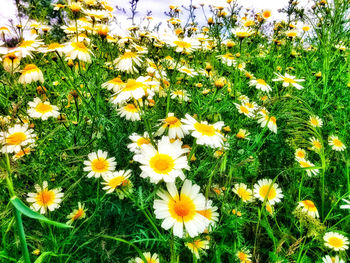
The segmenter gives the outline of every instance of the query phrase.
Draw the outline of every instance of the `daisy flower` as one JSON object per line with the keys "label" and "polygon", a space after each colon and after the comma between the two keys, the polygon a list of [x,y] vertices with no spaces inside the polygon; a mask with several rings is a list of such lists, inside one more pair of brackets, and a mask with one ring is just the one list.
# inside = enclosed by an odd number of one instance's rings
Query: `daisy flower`
{"label": "daisy flower", "polygon": [[72,60],[76,59],[86,62],[91,63],[91,57],[92,51],[87,48],[83,42],[72,41],[72,42],[67,43],[67,44],[64,51],[67,57],[66,59],[72,59]]}
{"label": "daisy flower", "polygon": [[[143,255],[145,258],[147,263],[159,263],[159,259],[157,254],[155,252],[152,256],[150,252],[144,252]],[[139,257],[137,257],[133,260],[129,261],[129,263],[144,263],[144,260]]]}
{"label": "daisy flower", "polygon": [[171,92],[171,98],[173,99],[178,98],[180,103],[183,101],[189,101],[189,96],[190,96],[186,90],[176,90]]}
{"label": "daisy flower", "polygon": [[130,178],[131,170],[126,170],[128,171],[120,170],[122,171],[118,171],[110,173],[105,174],[101,177],[106,181],[101,183],[106,186],[102,187],[104,188],[102,189],[107,191],[107,194],[110,193],[114,192],[116,189],[121,187],[125,184],[127,184],[129,180],[128,181],[129,176]]}
{"label": "daisy flower", "polygon": [[[307,168],[314,167],[315,165],[309,161],[303,158],[300,158],[296,157],[296,160],[299,164],[301,168]],[[311,177],[314,175],[316,175],[320,172],[319,171],[318,169],[305,169],[307,173],[308,176]]]}
{"label": "daisy flower", "polygon": [[247,27],[243,27],[239,28],[231,29],[232,34],[236,35],[238,38],[242,39],[250,37],[254,32],[249,28]]}
{"label": "daisy flower", "polygon": [[36,81],[40,81],[42,84],[44,81],[44,79],[42,71],[35,65],[33,64],[27,64],[22,71],[22,73],[20,77],[19,78],[19,83],[24,84],[29,84]]}
{"label": "daisy flower", "polygon": [[109,90],[113,90],[116,93],[121,90],[124,86],[125,83],[118,77],[115,78],[106,82],[102,84],[102,88],[105,88]]}
{"label": "daisy flower", "polygon": [[166,130],[168,130],[168,135],[170,139],[181,138],[179,139],[184,138],[184,136],[188,133],[186,129],[185,131],[183,124],[179,121],[181,120],[174,116],[174,113],[168,113],[167,118],[159,120],[163,123],[159,129],[155,134],[157,136],[163,135]]}
{"label": "daisy flower", "polygon": [[169,45],[173,47],[176,47],[175,51],[177,52],[190,53],[199,48],[200,42],[199,44],[198,40],[186,37],[182,39],[180,38],[173,38],[172,40],[168,41]]}
{"label": "daisy flower", "polygon": [[191,181],[185,179],[180,195],[174,183],[167,183],[167,191],[163,190],[159,190],[157,194],[161,199],[154,200],[154,204],[155,214],[157,219],[164,219],[161,226],[167,230],[173,227],[173,232],[175,236],[182,238],[184,233],[184,226],[190,237],[194,237],[204,232],[204,231],[208,226],[210,221],[196,211],[205,209],[206,199],[200,192],[200,187],[195,184],[193,186]]}
{"label": "daisy flower", "polygon": [[333,135],[332,134],[329,138],[328,142],[331,147],[332,145],[332,149],[336,151],[343,151],[347,148],[346,147],[341,140],[339,140],[338,136]]}
{"label": "daisy flower", "polygon": [[272,116],[270,117],[269,115],[265,114],[266,115],[262,115],[258,120],[258,123],[260,123],[262,128],[263,128],[267,126],[269,130],[277,134],[277,130],[276,117]]}
{"label": "daisy flower", "polygon": [[309,124],[313,127],[320,127],[318,128],[322,127],[323,123],[322,119],[317,116],[310,116],[309,120]]}
{"label": "daisy flower", "polygon": [[303,149],[299,148],[295,150],[295,157],[298,158],[302,159],[306,158],[306,151]]}
{"label": "daisy flower", "polygon": [[198,73],[194,71],[195,70],[190,68],[183,66],[182,67],[178,69],[178,71],[187,75],[191,77],[193,77],[197,75],[198,75]]}
{"label": "daisy flower", "polygon": [[234,103],[234,104],[241,115],[242,114],[243,114],[248,117],[251,118],[254,116],[254,108],[248,107],[250,106],[246,103],[250,103],[248,102],[242,102],[242,104],[240,104]]}
{"label": "daisy flower", "polygon": [[196,257],[198,260],[200,257],[199,252],[203,252],[201,251],[209,249],[209,241],[207,240],[196,239],[191,242],[186,242],[185,245]]}
{"label": "daisy flower", "polygon": [[319,214],[317,208],[314,203],[310,200],[304,200],[299,202],[297,208],[298,208],[302,209],[300,210],[307,214],[311,217],[315,218],[319,218]]}
{"label": "daisy flower", "polygon": [[206,145],[213,148],[217,148],[222,147],[223,143],[224,136],[220,133],[220,131],[224,125],[223,121],[216,122],[215,124],[208,124],[208,122],[207,121],[203,121],[199,122],[192,117],[188,114],[186,114],[184,119],[180,120],[185,124],[184,129],[192,133],[190,134],[197,139],[197,143],[201,145]]}
{"label": "daisy flower", "polygon": [[311,149],[315,151],[320,151],[322,148],[323,147],[322,144],[319,139],[315,138],[316,137],[311,137],[309,140],[312,146],[312,148]]}
{"label": "daisy flower", "polygon": [[343,251],[348,249],[349,242],[347,238],[343,235],[336,232],[327,232],[324,236],[323,238],[325,242],[325,246],[326,246],[334,250],[335,251]]}
{"label": "daisy flower", "polygon": [[255,86],[256,88],[257,89],[263,91],[268,92],[272,91],[272,88],[264,81],[266,80],[260,79],[253,79],[249,81],[249,85],[251,86]]}
{"label": "daisy flower", "polygon": [[336,257],[332,257],[328,255],[322,258],[323,262],[324,263],[346,263],[345,261],[340,258],[339,258],[338,254]]}
{"label": "daisy flower", "polygon": [[253,201],[254,198],[252,190],[247,188],[247,185],[243,183],[237,183],[239,184],[235,184],[233,189],[231,190],[240,197],[243,202],[249,202]]}
{"label": "daisy flower", "polygon": [[65,47],[64,45],[56,42],[55,42],[53,43],[52,43],[47,46],[45,46],[39,49],[40,52],[42,53],[57,52],[61,55],[64,51]]}
{"label": "daisy flower", "polygon": [[149,177],[152,183],[157,183],[161,180],[164,180],[166,182],[174,182],[177,176],[184,180],[185,176],[182,170],[183,169],[189,170],[190,168],[188,164],[186,153],[190,150],[182,148],[182,141],[177,140],[171,143],[169,137],[164,136],[158,141],[157,150],[152,144],[146,144],[141,148],[139,153],[134,156],[134,160],[142,164],[140,167],[142,171],[140,176],[143,178]]}
{"label": "daisy flower", "polygon": [[299,90],[303,89],[304,87],[299,84],[298,83],[298,82],[302,82],[306,80],[302,79],[296,79],[295,76],[290,75],[286,73],[285,74],[284,76],[279,73],[275,73],[278,77],[277,79],[273,79],[273,81],[283,81],[283,87],[293,86]]}
{"label": "daisy flower", "polygon": [[[33,150],[32,149],[31,147],[27,147],[23,149],[22,149],[14,155],[13,154],[13,158],[12,156],[13,160],[17,160],[21,158],[26,155],[31,154],[29,153]],[[32,145],[31,145],[32,147],[34,146]]]}
{"label": "daisy flower", "polygon": [[252,257],[249,251],[250,250],[244,249],[240,250],[239,250],[236,255],[237,256],[241,263],[246,263],[251,262],[251,257]]}
{"label": "daisy flower", "polygon": [[37,35],[32,35],[32,36],[25,38],[18,46],[14,51],[16,51],[20,52],[22,58],[28,57],[26,56],[32,57],[32,52],[37,51],[35,50],[43,44],[43,41],[38,39],[37,40]]}
{"label": "daisy flower", "polygon": [[132,142],[132,143],[127,145],[128,149],[132,152],[135,153],[139,153],[142,147],[151,143],[149,136],[147,132],[145,132],[143,136],[140,135],[136,133],[131,134],[129,137],[129,138]]}
{"label": "daisy flower", "polygon": [[6,71],[11,73],[16,72],[18,71],[20,63],[21,58],[19,53],[17,52],[13,52],[6,54],[3,58],[3,66]]}
{"label": "daisy flower", "polygon": [[35,131],[32,129],[28,129],[28,125],[27,124],[21,125],[17,124],[13,127],[11,127],[5,132],[0,132],[0,143],[4,145],[3,146],[1,150],[2,153],[15,153],[19,152],[23,148],[30,144],[34,143],[35,142],[34,137],[35,139],[36,134],[32,133]]}
{"label": "daisy flower", "polygon": [[62,198],[65,194],[61,192],[61,188],[60,188],[49,190],[47,181],[43,181],[42,187],[38,185],[35,185],[36,193],[28,193],[28,198],[26,199],[28,203],[32,203],[31,205],[31,209],[35,211],[39,211],[40,209],[40,213],[43,214],[47,212],[47,210],[52,211],[60,207],[60,205],[58,205],[62,202]]}
{"label": "daisy flower", "polygon": [[230,53],[227,53],[223,55],[218,55],[217,58],[221,59],[222,63],[230,67],[233,66],[237,65],[236,64],[235,56],[234,55]]}
{"label": "daisy flower", "polygon": [[240,139],[249,139],[247,138],[250,134],[247,130],[243,129],[239,129],[238,133],[236,135],[237,138]]}
{"label": "daisy flower", "polygon": [[272,183],[272,179],[260,179],[254,186],[254,196],[258,199],[263,202],[264,202],[266,198],[266,201],[273,205],[276,203],[280,202],[283,197],[282,191],[281,190],[276,183]]}
{"label": "daisy flower", "polygon": [[146,93],[148,90],[148,86],[146,83],[147,78],[141,76],[136,79],[129,79],[117,93],[113,95],[112,103],[116,104],[119,103],[124,102],[130,99],[135,99],[137,100],[141,98],[146,95]]}
{"label": "daisy flower", "polygon": [[125,117],[126,120],[137,121],[141,120],[140,112],[141,112],[139,107],[135,106],[135,104],[133,103],[128,103],[121,106],[121,107],[117,109],[117,111],[120,116],[121,117]]}
{"label": "daisy flower", "polygon": [[78,204],[78,209],[74,209],[66,218],[70,220],[66,222],[66,224],[71,225],[77,220],[78,220],[82,219],[86,217],[86,213],[87,209],[86,210],[84,204],[82,205],[79,201]]}
{"label": "daisy flower", "polygon": [[58,107],[54,105],[51,105],[48,101],[42,102],[40,98],[36,97],[38,98],[33,99],[35,100],[28,103],[30,107],[27,112],[30,117],[35,118],[41,118],[42,120],[46,120],[50,117],[57,118],[60,114],[58,111]]}
{"label": "daisy flower", "polygon": [[87,176],[89,178],[93,177],[98,178],[114,171],[116,164],[115,159],[114,157],[110,158],[107,159],[107,157],[108,153],[101,150],[96,151],[98,152],[93,152],[87,155],[89,160],[83,162],[85,166],[83,170],[89,172]]}
{"label": "daisy flower", "polygon": [[138,73],[138,68],[137,70],[136,66],[141,67],[141,64],[142,60],[140,56],[137,52],[133,52],[129,50],[126,50],[122,55],[115,59],[113,63],[116,69],[123,72],[130,73]]}

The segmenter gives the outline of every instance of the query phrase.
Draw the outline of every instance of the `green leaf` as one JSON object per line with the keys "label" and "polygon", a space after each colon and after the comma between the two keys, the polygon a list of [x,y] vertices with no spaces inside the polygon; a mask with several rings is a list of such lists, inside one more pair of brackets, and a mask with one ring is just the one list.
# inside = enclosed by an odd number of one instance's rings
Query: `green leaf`
{"label": "green leaf", "polygon": [[26,216],[43,222],[49,224],[53,225],[60,228],[72,228],[72,227],[64,223],[53,221],[38,213],[32,210],[21,201],[18,197],[14,196],[15,197],[12,197],[10,201],[17,210]]}
{"label": "green leaf", "polygon": [[36,259],[34,263],[42,263],[45,257],[51,255],[57,256],[52,252],[45,252],[43,253]]}

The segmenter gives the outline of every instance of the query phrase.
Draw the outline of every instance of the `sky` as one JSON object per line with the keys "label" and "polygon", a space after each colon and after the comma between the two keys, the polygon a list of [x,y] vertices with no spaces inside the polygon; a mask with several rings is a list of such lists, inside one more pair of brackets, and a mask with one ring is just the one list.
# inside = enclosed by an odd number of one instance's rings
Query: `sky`
{"label": "sky", "polygon": [[[140,0],[138,4],[137,10],[139,11],[138,16],[145,16],[147,11],[148,10],[152,10],[152,15],[156,22],[160,21],[164,19],[164,11],[169,11],[169,5],[183,5],[187,6],[190,4],[190,0]],[[240,4],[241,4],[246,8],[252,8],[258,11],[265,9],[270,9],[272,12],[272,19],[281,19],[284,17],[278,13],[278,9],[280,9],[286,6],[289,0],[235,0]],[[16,10],[14,3],[14,0],[0,0],[0,26],[8,25],[8,19],[15,18]],[[204,3],[206,7],[209,5],[222,6],[226,6],[226,0],[193,0],[193,5],[199,6],[200,3]],[[130,14],[129,7],[130,9],[129,0],[109,0],[112,6],[117,5],[126,9],[127,9],[128,15]],[[117,19],[120,18],[119,20],[125,23],[125,16],[121,12],[117,12]],[[198,19],[200,20],[204,19],[202,12],[199,8],[196,12]],[[306,5],[309,0],[299,0],[300,5]]]}

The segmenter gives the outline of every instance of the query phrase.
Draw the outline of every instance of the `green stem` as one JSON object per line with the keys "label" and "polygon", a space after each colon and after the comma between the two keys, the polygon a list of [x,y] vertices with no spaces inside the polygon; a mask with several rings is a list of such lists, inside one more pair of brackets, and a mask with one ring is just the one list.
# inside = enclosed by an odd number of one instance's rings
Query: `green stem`
{"label": "green stem", "polygon": [[17,224],[19,237],[22,251],[22,255],[25,263],[29,263],[31,262],[29,253],[26,241],[25,234],[22,221],[21,214],[16,208],[14,208],[14,212]]}

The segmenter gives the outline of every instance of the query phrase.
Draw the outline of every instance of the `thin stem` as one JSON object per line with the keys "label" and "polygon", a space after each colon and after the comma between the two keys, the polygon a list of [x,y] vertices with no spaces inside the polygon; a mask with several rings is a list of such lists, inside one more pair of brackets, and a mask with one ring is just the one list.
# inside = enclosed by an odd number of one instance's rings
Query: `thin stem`
{"label": "thin stem", "polygon": [[21,245],[22,253],[23,258],[25,263],[29,263],[31,262],[29,253],[26,241],[25,234],[22,221],[21,214],[16,208],[14,208],[14,212],[17,224],[19,237]]}

